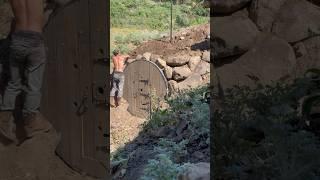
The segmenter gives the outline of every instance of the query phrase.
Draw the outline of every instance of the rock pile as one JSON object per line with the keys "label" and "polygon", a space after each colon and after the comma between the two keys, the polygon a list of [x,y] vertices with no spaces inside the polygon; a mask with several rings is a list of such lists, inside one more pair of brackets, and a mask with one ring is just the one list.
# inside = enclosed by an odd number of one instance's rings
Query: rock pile
{"label": "rock pile", "polygon": [[170,92],[175,92],[191,88],[194,88],[198,86],[209,82],[210,66],[210,51],[203,51],[201,56],[192,56],[188,54],[176,54],[163,58],[163,56],[158,55],[147,52],[141,55],[137,55],[135,59],[130,59],[129,62],[132,62],[136,60],[143,60],[150,61],[154,63],[162,70],[164,75],[168,81],[169,87]]}
{"label": "rock pile", "polygon": [[213,61],[215,65],[215,70],[218,75],[222,87],[226,88],[235,85],[252,85],[255,79],[265,84],[282,79],[286,79],[291,80],[297,77],[301,77],[307,69],[320,67],[320,9],[318,1],[296,0],[227,0],[223,1],[219,0],[211,0],[211,6],[214,12],[211,19],[212,31],[212,37],[211,42]]}

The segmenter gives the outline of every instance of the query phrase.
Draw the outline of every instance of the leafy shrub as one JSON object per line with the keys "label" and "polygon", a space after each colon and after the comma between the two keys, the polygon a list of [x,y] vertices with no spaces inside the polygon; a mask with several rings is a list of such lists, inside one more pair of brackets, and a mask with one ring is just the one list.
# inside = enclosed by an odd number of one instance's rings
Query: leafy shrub
{"label": "leafy shrub", "polygon": [[214,127],[215,137],[214,141],[215,163],[215,171],[216,179],[303,179],[315,179],[319,178],[320,153],[319,140],[313,133],[305,130],[301,124],[302,120],[298,114],[299,99],[309,94],[320,90],[318,83],[309,78],[296,79],[291,85],[282,81],[267,85],[262,85],[258,83],[252,88],[245,86],[236,86],[224,92],[224,96],[217,100],[219,108],[214,113]]}
{"label": "leafy shrub", "polygon": [[184,171],[184,169],[181,165],[173,163],[170,159],[167,154],[160,154],[156,156],[156,159],[149,160],[149,162],[144,171],[144,176],[142,176],[140,180],[176,180],[179,174]]}
{"label": "leafy shrub", "polygon": [[121,53],[128,53],[130,50],[127,44],[120,44],[115,48],[118,49],[119,49]]}
{"label": "leafy shrub", "polygon": [[179,26],[184,27],[189,26],[191,24],[188,16],[186,15],[177,15],[176,20],[176,22]]}
{"label": "leafy shrub", "polygon": [[159,146],[155,148],[155,151],[161,154],[165,153],[166,154],[170,157],[170,159],[174,161],[175,162],[180,162],[180,161],[183,157],[187,155],[187,151],[186,146],[187,145],[189,141],[187,140],[182,140],[181,142],[177,143],[173,141],[166,139],[161,138],[159,141],[158,145]]}

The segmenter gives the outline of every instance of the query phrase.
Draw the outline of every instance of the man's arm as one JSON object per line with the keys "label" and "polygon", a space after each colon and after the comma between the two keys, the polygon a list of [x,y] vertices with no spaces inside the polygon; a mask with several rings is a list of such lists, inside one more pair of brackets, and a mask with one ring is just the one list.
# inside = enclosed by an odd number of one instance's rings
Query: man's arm
{"label": "man's arm", "polygon": [[127,62],[130,57],[129,55],[124,55],[122,56],[125,62]]}

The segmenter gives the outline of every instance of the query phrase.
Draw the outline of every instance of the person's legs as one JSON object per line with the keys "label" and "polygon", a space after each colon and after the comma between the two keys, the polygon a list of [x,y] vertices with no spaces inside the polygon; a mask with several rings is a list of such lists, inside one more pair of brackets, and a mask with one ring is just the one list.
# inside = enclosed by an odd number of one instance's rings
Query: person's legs
{"label": "person's legs", "polygon": [[117,102],[119,106],[120,106],[122,102],[123,90],[124,83],[125,79],[124,74],[120,74],[118,86],[118,93]]}
{"label": "person's legs", "polygon": [[[41,91],[43,79],[44,71],[45,71],[46,53],[45,46],[42,39],[41,41],[40,39],[39,45],[36,47],[32,48],[32,50],[30,54],[27,59],[27,62],[25,70],[26,84],[26,94],[24,107],[23,112],[26,113],[32,113],[39,112],[41,100]],[[38,37],[41,37],[40,33]]]}
{"label": "person's legs", "polygon": [[25,101],[23,109],[23,113],[25,124],[25,129],[27,137],[31,137],[38,133],[42,132],[46,132],[50,130],[52,126],[40,113],[41,93],[42,84],[45,67],[46,57],[46,51],[43,38],[41,33],[33,32],[29,32],[30,36],[32,36],[35,41],[35,46],[31,48],[30,53],[27,58],[27,62],[25,67],[26,87],[26,94]]}
{"label": "person's legs", "polygon": [[119,80],[118,75],[114,73],[113,75],[112,82],[112,88],[110,94],[110,103],[111,107],[115,107],[116,105],[115,96],[116,98],[116,93],[118,92],[118,88]]}
{"label": "person's legs", "polygon": [[22,35],[15,33],[11,36],[10,55],[9,63],[10,71],[10,79],[4,91],[3,100],[1,105],[0,120],[1,125],[0,126],[0,130],[2,134],[10,140],[14,140],[14,132],[13,134],[14,127],[12,111],[13,111],[15,107],[15,103],[17,95],[21,92],[22,88],[22,82],[21,69],[23,66],[28,50],[25,45],[26,44]]}

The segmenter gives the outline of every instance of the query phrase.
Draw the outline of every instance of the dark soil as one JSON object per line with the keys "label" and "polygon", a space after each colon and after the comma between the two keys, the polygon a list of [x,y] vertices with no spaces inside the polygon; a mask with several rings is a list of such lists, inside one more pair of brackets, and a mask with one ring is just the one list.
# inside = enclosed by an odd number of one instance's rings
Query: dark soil
{"label": "dark soil", "polygon": [[201,51],[210,50],[208,37],[210,33],[210,28],[209,23],[205,25],[197,26],[179,30],[179,32],[174,34],[172,43],[170,43],[170,38],[166,37],[160,40],[155,40],[144,43],[140,46],[131,52],[130,55],[134,57],[137,55],[142,54],[146,52],[150,52],[150,53],[159,55],[165,58],[172,55],[179,54],[201,55]]}

